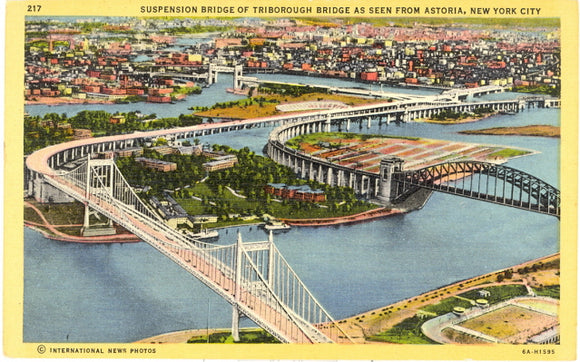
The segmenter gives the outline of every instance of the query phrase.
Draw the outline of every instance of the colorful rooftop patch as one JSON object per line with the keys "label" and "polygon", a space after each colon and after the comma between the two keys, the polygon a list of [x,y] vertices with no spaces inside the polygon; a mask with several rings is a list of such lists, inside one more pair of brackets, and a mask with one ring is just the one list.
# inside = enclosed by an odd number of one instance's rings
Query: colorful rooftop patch
{"label": "colorful rooftop patch", "polygon": [[315,155],[328,161],[342,165],[377,173],[380,160],[386,155],[395,155],[406,160],[406,169],[417,169],[445,162],[451,160],[455,161],[468,160],[497,163],[504,163],[510,158],[533,153],[533,151],[496,146],[483,145],[471,143],[417,138],[332,132],[328,133],[324,132],[299,136],[287,142],[287,146],[308,154]]}

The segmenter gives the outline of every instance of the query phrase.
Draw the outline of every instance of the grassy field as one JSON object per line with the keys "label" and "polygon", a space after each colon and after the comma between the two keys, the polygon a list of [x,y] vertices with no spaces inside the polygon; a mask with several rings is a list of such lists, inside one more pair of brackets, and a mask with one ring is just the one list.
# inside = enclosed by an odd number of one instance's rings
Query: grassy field
{"label": "grassy field", "polygon": [[350,96],[333,94],[313,93],[309,93],[297,97],[293,97],[281,95],[273,95],[259,96],[265,98],[265,102],[261,104],[253,102],[244,101],[226,108],[216,108],[205,111],[196,112],[195,115],[202,117],[222,118],[243,119],[249,119],[253,118],[271,116],[283,113],[276,110],[276,106],[279,104],[312,101],[338,101],[350,105],[366,104],[371,103],[383,102],[386,100],[379,100],[360,98]]}
{"label": "grassy field", "polygon": [[25,207],[24,210],[24,220],[36,223],[38,223],[42,224],[44,222],[43,221],[36,211],[31,208]]}
{"label": "grassy field", "polygon": [[454,307],[472,308],[472,304],[465,300],[459,299],[454,297],[450,297],[442,300],[438,303],[427,306],[421,309],[424,311],[434,313],[438,315],[443,315],[452,312]]}
{"label": "grassy field", "polygon": [[492,286],[486,287],[484,286],[480,289],[474,290],[458,295],[461,297],[473,300],[483,298],[477,293],[481,290],[485,290],[490,292],[489,296],[484,298],[491,304],[495,304],[518,296],[523,296],[527,295],[527,290],[525,286],[521,285],[503,285],[499,286]]}
{"label": "grassy field", "polygon": [[462,326],[502,340],[516,338],[515,342],[521,342],[522,337],[526,341],[528,336],[534,335],[533,331],[537,329],[540,331],[552,325],[557,322],[557,318],[516,306],[507,306],[497,310],[468,320],[460,324]]}
{"label": "grassy field", "polygon": [[[300,219],[321,218],[331,217],[340,217],[359,213],[375,209],[376,205],[366,203],[356,204],[347,210],[333,210],[330,214],[328,202],[319,204],[301,202],[301,207],[297,207],[297,201],[293,202],[281,202],[271,201],[269,204],[271,215],[277,218]],[[265,201],[251,201],[236,196],[226,189],[219,195],[214,192],[204,183],[199,183],[190,189],[196,197],[217,198],[222,201],[228,203],[233,213],[247,213],[247,210],[254,210]],[[207,214],[207,208],[212,206],[204,206],[201,201],[189,198],[190,199],[177,199],[180,205],[185,209],[188,214],[193,215]],[[230,225],[227,221],[221,221],[217,224],[206,225],[209,227],[218,227]],[[248,223],[255,223],[255,221],[251,221]],[[236,224],[240,223],[239,220]]]}
{"label": "grassy field", "polygon": [[301,135],[290,140],[285,145],[294,149],[300,149],[302,144],[316,145],[320,142],[336,142],[339,140],[355,141],[360,142],[368,140],[372,138],[383,139],[401,139],[417,141],[421,138],[413,137],[381,135],[372,135],[342,132],[321,132],[317,133]]}
{"label": "grassy field", "polygon": [[528,301],[527,299],[525,300],[518,301],[518,304],[526,305],[545,311],[549,313],[556,314],[558,313],[559,308],[558,304],[546,302],[546,301],[530,299]]}
{"label": "grassy field", "polygon": [[370,341],[381,342],[404,344],[430,344],[434,343],[421,332],[421,326],[424,321],[416,316],[406,319],[392,328],[384,332],[365,338]]}
{"label": "grassy field", "polygon": [[513,149],[505,149],[498,151],[491,154],[488,156],[491,157],[510,158],[525,155],[530,153],[529,151]]}
{"label": "grassy field", "polygon": [[560,299],[560,285],[549,285],[551,286],[546,286],[539,288],[533,288],[535,293],[540,296],[545,296],[557,299]]}
{"label": "grassy field", "polygon": [[219,332],[213,333],[209,335],[209,342],[208,341],[208,335],[195,336],[189,339],[187,343],[220,343],[224,344],[243,343],[281,343],[268,333],[262,330],[249,330],[247,331],[241,330],[239,334],[240,336],[240,342],[234,342],[231,332]]}
{"label": "grassy field", "polygon": [[[50,224],[57,225],[82,224],[84,220],[84,206],[80,203],[76,202],[72,203],[56,204],[42,204],[34,202],[30,202],[41,211]],[[29,208],[25,208],[24,215],[25,220],[41,223],[42,221],[35,211]]]}

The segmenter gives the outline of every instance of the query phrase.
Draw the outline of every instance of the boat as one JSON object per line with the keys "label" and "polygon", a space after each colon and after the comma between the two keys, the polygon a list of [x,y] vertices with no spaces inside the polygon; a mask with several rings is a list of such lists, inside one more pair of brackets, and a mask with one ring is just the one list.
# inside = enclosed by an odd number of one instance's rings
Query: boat
{"label": "boat", "polygon": [[272,232],[281,231],[286,231],[292,228],[291,227],[291,226],[282,222],[276,221],[270,221],[264,225],[264,229],[267,231],[274,231]]}
{"label": "boat", "polygon": [[207,242],[212,242],[216,241],[219,237],[219,232],[215,230],[211,230],[203,229],[200,232],[196,233],[189,233],[188,237],[190,237],[196,241]]}

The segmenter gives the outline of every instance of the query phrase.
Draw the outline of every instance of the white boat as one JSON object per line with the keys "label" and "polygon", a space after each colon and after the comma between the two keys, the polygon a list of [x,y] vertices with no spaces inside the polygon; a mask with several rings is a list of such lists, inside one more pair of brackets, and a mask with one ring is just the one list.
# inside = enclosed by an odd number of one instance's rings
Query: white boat
{"label": "white boat", "polygon": [[198,233],[191,233],[190,236],[199,241],[204,242],[212,242],[217,240],[219,236],[219,232],[215,230],[211,230],[203,229]]}
{"label": "white boat", "polygon": [[271,221],[263,226],[268,231],[283,231],[288,230],[292,227],[291,226],[282,222],[275,221]]}

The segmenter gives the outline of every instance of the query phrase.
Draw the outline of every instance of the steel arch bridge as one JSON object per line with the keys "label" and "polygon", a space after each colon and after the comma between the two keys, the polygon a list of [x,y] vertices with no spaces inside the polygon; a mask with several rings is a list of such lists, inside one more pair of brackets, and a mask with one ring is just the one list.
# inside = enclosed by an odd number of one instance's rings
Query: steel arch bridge
{"label": "steel arch bridge", "polygon": [[396,172],[392,173],[393,187],[393,199],[395,203],[405,198],[419,188],[423,188],[517,208],[560,217],[560,191],[549,184],[528,173],[506,166],[491,163],[474,161],[456,161],[443,163],[415,170]]}

